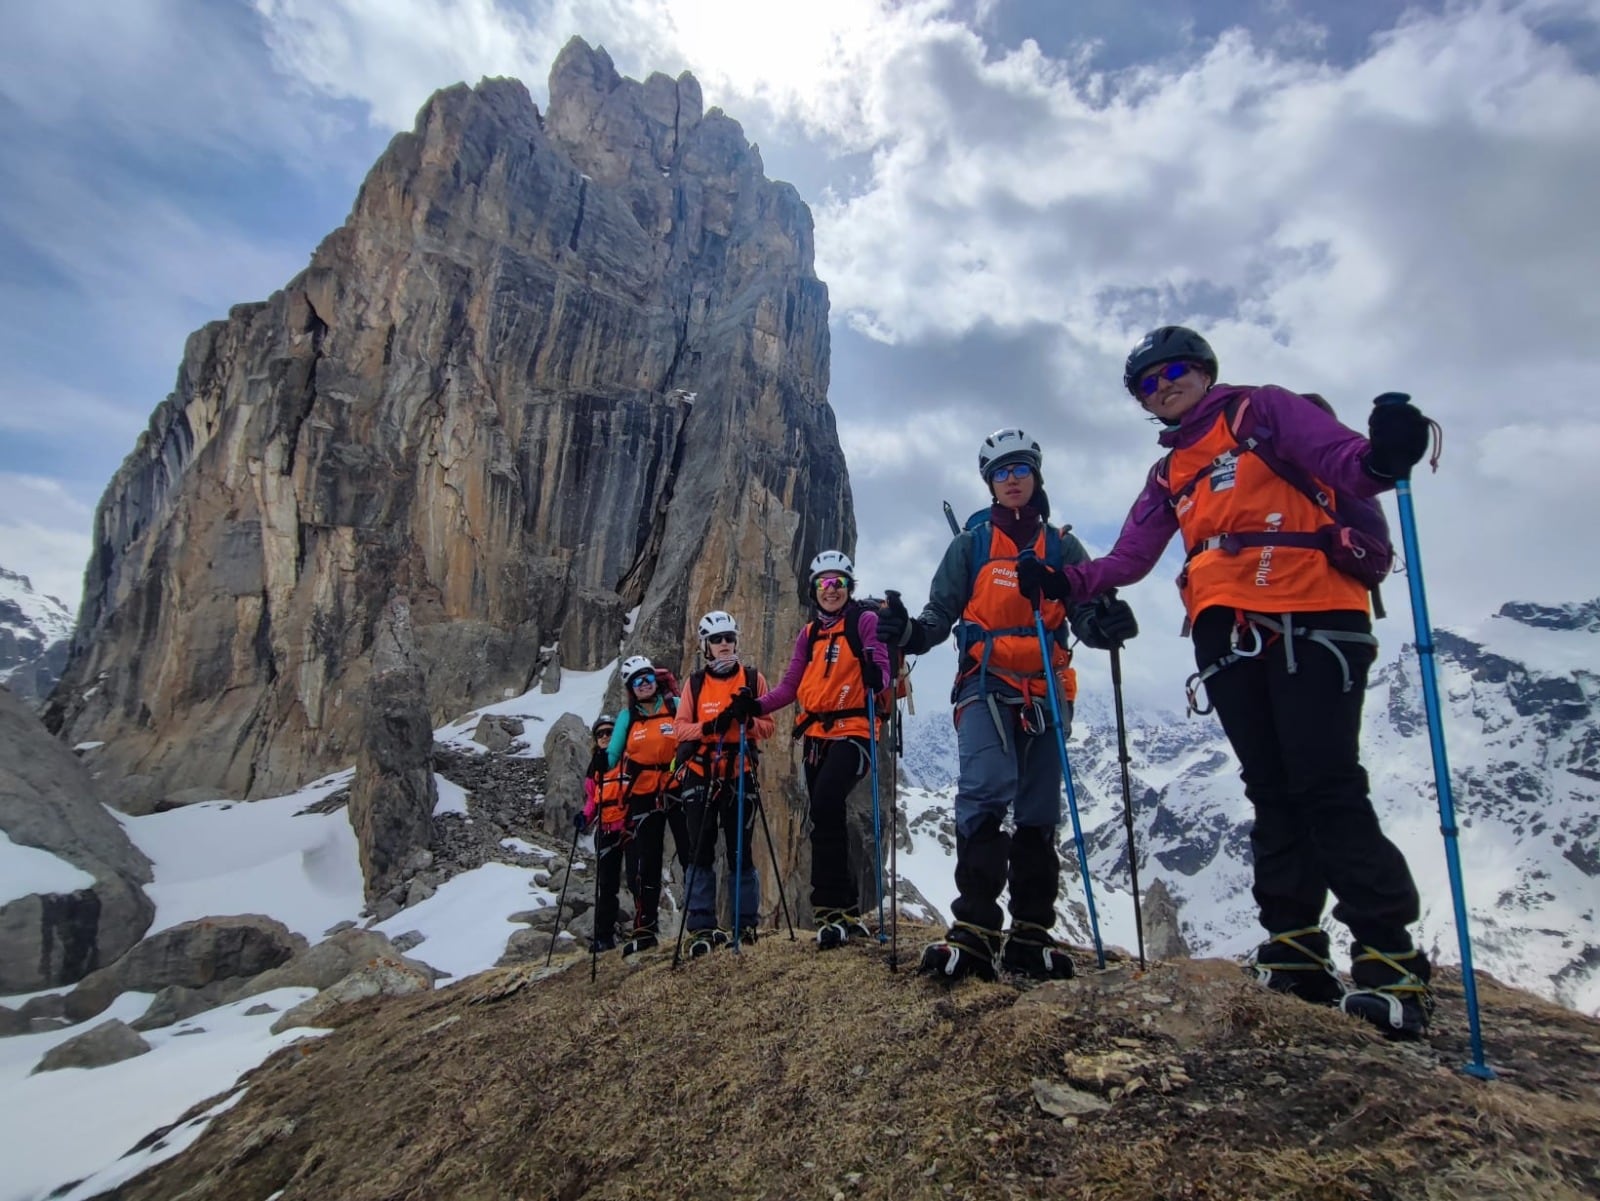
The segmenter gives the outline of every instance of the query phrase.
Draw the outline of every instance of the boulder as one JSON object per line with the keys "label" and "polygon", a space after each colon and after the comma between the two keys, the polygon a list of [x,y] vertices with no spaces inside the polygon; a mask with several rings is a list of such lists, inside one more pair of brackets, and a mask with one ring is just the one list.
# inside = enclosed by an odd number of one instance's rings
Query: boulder
{"label": "boulder", "polygon": [[131,1024],[136,1031],[147,1031],[165,1027],[216,1007],[230,998],[232,982],[215,981],[197,989],[171,984],[157,993],[143,1015]]}
{"label": "boulder", "polygon": [[524,723],[519,718],[486,714],[481,716],[472,736],[472,739],[492,752],[503,753],[511,748],[515,739],[523,734],[525,729]]}
{"label": "boulder", "polygon": [[142,1055],[152,1049],[139,1033],[122,1021],[111,1019],[82,1034],[67,1040],[50,1049],[33,1069],[31,1074],[68,1068],[96,1068]]}
{"label": "boulder", "polygon": [[547,766],[545,804],[542,820],[544,830],[559,839],[570,841],[574,830],[574,817],[582,810],[584,802],[583,778],[592,754],[593,741],[587,721],[574,714],[562,714],[546,735],[543,751]]}
{"label": "boulder", "polygon": [[367,963],[306,1001],[288,1011],[273,1023],[271,1029],[275,1034],[297,1026],[313,1025],[331,1010],[339,1006],[379,996],[398,997],[431,990],[434,984],[431,973],[400,957],[381,957]]}
{"label": "boulder", "polygon": [[154,917],[154,907],[141,888],[152,879],[150,864],[105,807],[106,794],[76,755],[49,735],[39,719],[5,689],[0,688],[0,831],[10,843],[56,857],[61,867],[45,876],[74,882],[64,891],[20,891],[16,881],[0,878],[0,994],[31,992],[75,982],[92,971],[115,960],[138,941]]}
{"label": "boulder", "polygon": [[256,976],[289,960],[297,952],[306,949],[306,940],[276,920],[262,915],[238,915],[200,919],[168,928],[141,942],[114,964],[88,975],[66,999],[64,1012],[74,1020],[83,1020],[102,1011],[118,995],[127,991],[158,993],[169,985],[198,990],[215,982]]}
{"label": "boulder", "polygon": [[619,645],[623,637],[628,604],[620,595],[608,589],[581,588],[577,590],[560,633],[561,664],[564,669],[587,672],[598,670],[617,658]]}
{"label": "boulder", "polygon": [[411,969],[433,977],[433,970],[426,963],[405,958],[384,934],[371,930],[351,929],[342,931],[315,945],[300,952],[287,962],[244,982],[230,999],[238,999],[285,987],[309,987],[321,990],[328,988],[368,963],[384,960],[397,960]]}

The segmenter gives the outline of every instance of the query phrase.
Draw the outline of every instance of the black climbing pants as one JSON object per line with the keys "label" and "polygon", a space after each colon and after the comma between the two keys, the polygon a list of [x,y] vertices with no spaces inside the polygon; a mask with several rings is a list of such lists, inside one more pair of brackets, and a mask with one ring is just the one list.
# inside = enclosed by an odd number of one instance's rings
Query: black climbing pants
{"label": "black climbing pants", "polygon": [[804,740],[804,773],[809,796],[811,852],[811,901],[814,911],[854,910],[858,904],[856,880],[850,868],[847,829],[847,798],[871,766],[865,742],[852,738],[808,738]]}
{"label": "black climbing pants", "polygon": [[[1357,941],[1390,953],[1411,949],[1409,927],[1419,916],[1419,897],[1403,853],[1383,834],[1369,797],[1368,776],[1360,761],[1359,738],[1366,681],[1377,650],[1372,645],[1337,643],[1348,663],[1351,687],[1346,691],[1339,661],[1326,646],[1296,637],[1294,651],[1295,671],[1290,673],[1282,637],[1262,631],[1262,653],[1226,666],[1206,681],[1206,691],[1238,758],[1245,789],[1256,815],[1251,835],[1255,877],[1253,891],[1262,924],[1271,934],[1318,925],[1330,891],[1336,902],[1332,915],[1349,928]],[[1235,611],[1217,606],[1201,613],[1193,628],[1197,663],[1202,670],[1230,652]],[[1354,610],[1292,615],[1295,626],[1371,632],[1367,615]]]}

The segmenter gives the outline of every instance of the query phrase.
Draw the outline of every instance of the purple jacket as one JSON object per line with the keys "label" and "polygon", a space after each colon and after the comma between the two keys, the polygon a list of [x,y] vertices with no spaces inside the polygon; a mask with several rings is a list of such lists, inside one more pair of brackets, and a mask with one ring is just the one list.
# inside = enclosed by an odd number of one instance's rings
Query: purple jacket
{"label": "purple jacket", "polygon": [[[770,714],[795,702],[798,688],[809,660],[809,641],[806,630],[802,628],[797,638],[791,660],[778,684],[759,699],[762,715]],[[860,608],[858,620],[858,629],[863,649],[878,667],[881,680],[890,680],[888,653],[878,634],[878,619],[876,611],[868,608]]]}
{"label": "purple jacket", "polygon": [[[1301,468],[1338,493],[1370,498],[1393,485],[1370,476],[1362,466],[1371,446],[1367,439],[1301,397],[1276,386],[1249,387],[1221,384],[1212,387],[1197,405],[1182,415],[1178,425],[1161,433],[1158,440],[1167,449],[1190,447],[1208,433],[1231,398],[1248,393],[1253,421],[1271,439],[1275,452],[1285,461]],[[1152,466],[1142,493],[1131,508],[1113,548],[1104,557],[1064,569],[1074,600],[1087,599],[1143,579],[1156,565],[1179,526],[1169,502],[1170,491],[1155,478],[1161,460]]]}

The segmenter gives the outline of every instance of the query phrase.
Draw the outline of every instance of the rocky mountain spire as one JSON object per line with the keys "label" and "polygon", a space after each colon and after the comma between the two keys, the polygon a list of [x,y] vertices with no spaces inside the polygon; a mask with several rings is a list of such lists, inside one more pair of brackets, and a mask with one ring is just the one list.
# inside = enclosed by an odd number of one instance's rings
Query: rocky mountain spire
{"label": "rocky mountain spire", "polygon": [[46,718],[69,741],[104,740],[102,769],[137,774],[148,803],[195,784],[242,796],[276,793],[350,760],[378,617],[390,594],[408,595],[434,719],[526,687],[540,647],[558,639],[566,668],[596,668],[616,656],[626,611],[639,607],[632,643],[687,666],[694,622],[709,607],[733,609],[746,627],[745,654],[774,671],[802,617],[796,580],[817,549],[854,544],[848,480],[827,396],[828,293],[813,271],[811,215],[791,186],[769,181],[737,122],[703,104],[692,77],[625,80],[604,53],[574,38],[552,69],[549,112],[541,115],[520,82],[496,79],[437,92],[373,167],[346,222],[320,245],[306,270],[264,302],[241,305],[190,337],[176,385],[103,495],[71,662]]}

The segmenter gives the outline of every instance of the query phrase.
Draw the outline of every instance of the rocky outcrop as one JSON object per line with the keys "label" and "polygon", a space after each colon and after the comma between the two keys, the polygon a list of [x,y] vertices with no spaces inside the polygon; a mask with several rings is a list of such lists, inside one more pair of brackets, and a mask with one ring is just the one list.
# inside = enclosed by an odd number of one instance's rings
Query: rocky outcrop
{"label": "rocky outcrop", "polygon": [[12,844],[56,857],[65,888],[45,883],[37,893],[13,878],[0,881],[0,993],[29,992],[71,983],[118,958],[139,940],[154,918],[154,907],[141,888],[151,880],[151,865],[104,806],[102,789],[70,750],[51,738],[38,719],[4,688],[0,688],[0,833]]}
{"label": "rocky outcrop", "polygon": [[[105,770],[147,777],[158,796],[197,784],[240,797],[277,793],[352,759],[381,605],[397,591],[409,596],[431,713],[437,720],[528,686],[542,646],[554,644],[566,670],[597,668],[617,655],[624,611],[638,609],[630,642],[669,662],[689,663],[699,614],[727,607],[747,622],[746,656],[774,668],[802,619],[797,581],[814,552],[855,542],[845,465],[828,403],[828,293],[814,273],[811,216],[792,187],[765,179],[761,158],[733,119],[703,105],[692,77],[623,80],[605,53],[574,39],[553,66],[548,113],[540,113],[521,84],[502,79],[438,92],[371,170],[346,224],[323,241],[305,271],[264,302],[239,306],[189,339],[176,384],[102,498],[71,663],[46,716],[68,741],[102,740]],[[774,792],[793,772],[786,749],[766,761]]]}
{"label": "rocky outcrop", "polygon": [[171,985],[198,991],[215,982],[250,978],[288,961],[306,948],[306,940],[274,919],[260,915],[243,915],[203,918],[173,926],[146,939],[113,964],[86,976],[66,999],[64,1009],[67,1017],[79,1021],[103,1011],[117,995],[127,991],[157,993]]}
{"label": "rocky outcrop", "polygon": [[1150,884],[1142,904],[1145,950],[1148,959],[1160,960],[1191,956],[1192,952],[1183,935],[1178,904],[1162,879],[1158,878]]}
{"label": "rocky outcrop", "polygon": [[565,714],[553,724],[545,740],[543,751],[547,769],[543,827],[546,832],[558,838],[571,838],[574,827],[574,817],[584,806],[583,777],[591,757],[594,744],[587,724],[574,714]]}
{"label": "rocky outcrop", "polygon": [[438,796],[431,758],[433,736],[425,699],[425,682],[416,660],[409,605],[397,597],[386,606],[375,643],[363,709],[359,748],[347,814],[356,835],[368,900],[378,897],[398,882],[400,871],[417,852],[428,850],[432,831],[432,817]]}

